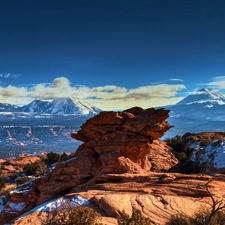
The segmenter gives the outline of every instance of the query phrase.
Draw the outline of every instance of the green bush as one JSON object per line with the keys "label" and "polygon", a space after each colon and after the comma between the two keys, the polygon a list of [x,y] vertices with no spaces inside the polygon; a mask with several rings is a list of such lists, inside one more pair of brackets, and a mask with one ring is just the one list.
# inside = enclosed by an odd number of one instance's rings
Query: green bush
{"label": "green bush", "polygon": [[120,214],[117,219],[118,225],[150,225],[151,223],[150,219],[148,218],[143,217],[143,216],[140,210],[134,210],[130,218],[125,212],[120,213]]}
{"label": "green bush", "polygon": [[48,167],[49,166],[54,163],[57,162],[59,162],[60,161],[61,155],[53,152],[49,152],[49,154],[48,152],[46,156],[45,163]]}

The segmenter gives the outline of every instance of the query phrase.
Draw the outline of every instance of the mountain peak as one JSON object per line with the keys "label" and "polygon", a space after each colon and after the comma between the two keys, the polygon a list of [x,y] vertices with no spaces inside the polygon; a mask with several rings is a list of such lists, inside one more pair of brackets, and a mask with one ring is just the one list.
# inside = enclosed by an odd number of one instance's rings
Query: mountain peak
{"label": "mountain peak", "polygon": [[197,91],[198,92],[206,92],[215,91],[211,88],[203,88]]}
{"label": "mountain peak", "polygon": [[82,115],[93,114],[97,114],[102,110],[87,102],[77,98],[57,98],[50,101],[34,100],[28,104],[21,107],[16,107],[9,104],[4,104],[0,103],[0,112],[24,112],[28,113],[47,114],[61,114],[59,115],[68,114],[77,114]]}
{"label": "mountain peak", "polygon": [[215,105],[224,105],[225,103],[225,95],[217,90],[210,88],[204,88],[192,93],[188,96],[176,104],[177,105],[187,105],[196,103],[197,104],[205,103]]}

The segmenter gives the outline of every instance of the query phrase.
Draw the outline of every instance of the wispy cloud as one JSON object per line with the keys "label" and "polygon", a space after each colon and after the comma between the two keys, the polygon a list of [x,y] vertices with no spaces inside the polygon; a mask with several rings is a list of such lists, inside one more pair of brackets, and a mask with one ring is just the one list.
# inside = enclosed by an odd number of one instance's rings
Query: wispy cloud
{"label": "wispy cloud", "polygon": [[63,77],[55,78],[52,83],[48,84],[38,84],[30,88],[26,87],[17,87],[11,85],[7,87],[0,87],[0,102],[4,102],[16,104],[24,104],[29,102],[34,99],[51,100],[55,98],[74,97],[86,100],[98,107],[104,110],[109,110],[124,109],[129,108],[135,106],[139,106],[144,108],[151,107],[161,106],[170,104],[174,104],[182,99],[181,97],[177,97],[178,92],[186,87],[182,84],[164,84],[141,86],[136,88],[130,89],[113,85],[109,85],[93,87],[83,86],[82,85],[72,86],[70,82],[67,78]]}
{"label": "wispy cloud", "polygon": [[0,78],[8,78],[12,75],[9,73],[1,73],[0,76]]}
{"label": "wispy cloud", "polygon": [[225,76],[219,76],[211,78],[212,81],[207,83],[199,84],[202,85],[207,86],[212,88],[225,89]]}
{"label": "wispy cloud", "polygon": [[178,82],[184,82],[184,80],[182,79],[177,78],[168,79],[171,81]]}
{"label": "wispy cloud", "polygon": [[21,74],[17,74],[5,73],[0,73],[0,78],[17,78],[21,76]]}

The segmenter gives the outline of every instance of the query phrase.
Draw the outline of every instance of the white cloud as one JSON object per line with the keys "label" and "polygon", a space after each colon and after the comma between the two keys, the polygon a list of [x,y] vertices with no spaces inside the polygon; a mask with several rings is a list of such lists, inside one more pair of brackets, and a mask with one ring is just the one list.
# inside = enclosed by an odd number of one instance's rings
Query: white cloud
{"label": "white cloud", "polygon": [[76,97],[81,99],[85,99],[94,105],[104,110],[108,110],[125,109],[135,106],[139,106],[144,108],[151,107],[161,106],[170,104],[174,104],[182,99],[181,97],[176,97],[177,93],[181,90],[186,88],[183,84],[164,84],[141,86],[136,88],[130,89],[113,85],[109,85],[93,87],[89,87],[80,85],[76,86],[72,86],[70,82],[67,78],[63,77],[55,78],[52,83],[48,84],[38,84],[34,86],[29,88],[12,86],[4,87],[0,87],[0,102],[10,103],[15,104],[26,104],[35,99],[50,100],[57,98]]}
{"label": "white cloud", "polygon": [[218,77],[213,77],[211,82],[202,84],[199,85],[207,85],[208,87],[221,89],[225,89],[225,76],[216,76]]}

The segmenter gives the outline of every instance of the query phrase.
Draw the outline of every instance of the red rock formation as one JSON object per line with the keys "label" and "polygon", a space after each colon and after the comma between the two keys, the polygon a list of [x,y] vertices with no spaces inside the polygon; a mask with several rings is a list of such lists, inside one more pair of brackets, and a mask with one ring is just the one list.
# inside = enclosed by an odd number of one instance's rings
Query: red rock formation
{"label": "red rock formation", "polygon": [[70,136],[84,142],[77,150],[75,153],[75,158],[66,162],[56,165],[55,169],[43,179],[37,181],[36,186],[39,193],[38,203],[41,203],[49,199],[60,195],[67,192],[76,186],[85,182],[98,175],[105,174],[111,174],[134,173],[142,174],[150,170],[151,166],[148,158],[153,140],[162,136],[171,126],[165,121],[168,116],[169,110],[160,109],[156,110],[152,108],[144,110],[138,107],[135,107],[121,112],[103,112],[88,120],[81,126],[81,130]]}
{"label": "red rock formation", "polygon": [[73,158],[62,163],[58,163],[53,170],[44,177],[35,181],[32,192],[33,200],[36,192],[36,204],[42,203],[52,198],[60,196],[70,192],[74,188],[79,185],[84,184],[96,177],[108,174],[137,174],[139,175],[149,173],[151,166],[148,158],[151,151],[151,146],[153,142],[164,135],[167,130],[171,127],[166,121],[169,115],[169,110],[149,108],[145,110],[139,107],[135,107],[121,112],[103,112],[88,120],[81,126],[81,130],[71,136],[76,139],[84,142],[77,150]]}
{"label": "red rock formation", "polygon": [[102,112],[98,115],[90,119],[84,124],[81,126],[81,130],[74,134],[72,134],[72,137],[85,143],[79,147],[75,154],[79,157],[79,156],[84,154],[84,151],[90,151],[91,148],[97,155],[97,161],[92,174],[94,176],[98,174],[111,173],[142,173],[145,171],[149,171],[151,167],[148,157],[151,149],[151,145],[155,139],[162,137],[171,126],[165,121],[168,116],[169,111],[162,109],[155,110],[154,108],[151,108],[144,110],[138,106],[121,112]]}

